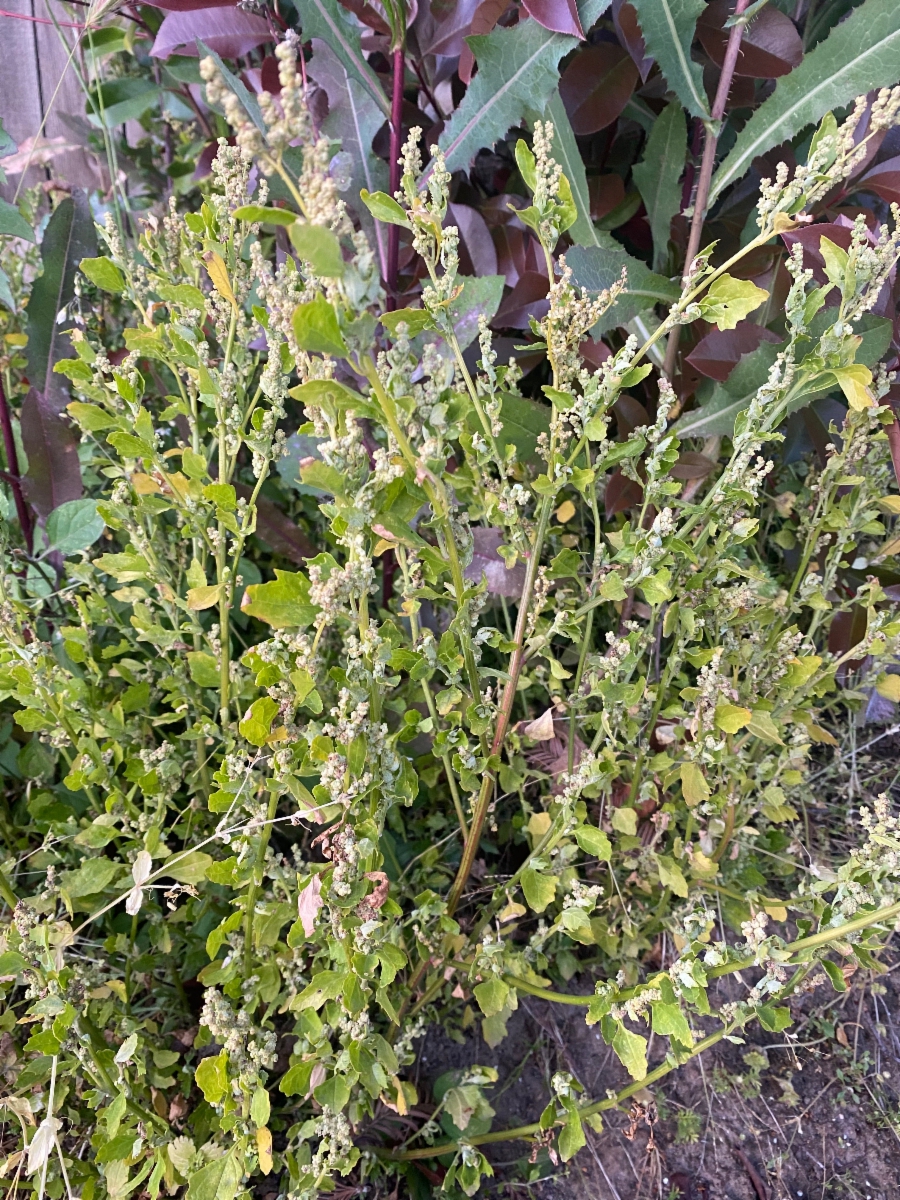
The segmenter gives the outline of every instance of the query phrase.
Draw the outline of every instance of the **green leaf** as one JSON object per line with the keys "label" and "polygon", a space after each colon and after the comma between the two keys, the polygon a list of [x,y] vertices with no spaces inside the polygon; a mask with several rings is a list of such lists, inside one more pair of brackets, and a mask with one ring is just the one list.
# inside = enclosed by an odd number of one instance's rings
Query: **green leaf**
{"label": "green leaf", "polygon": [[[709,202],[711,207],[723,190],[745,174],[756,157],[787,140],[831,111],[849,104],[859,95],[897,83],[900,49],[900,9],[895,0],[865,0],[834,28],[826,40],[813,48],[796,68],[777,81],[774,91],[750,117],[712,180]],[[654,4],[658,0],[641,0],[646,4]]]}
{"label": "green leaf", "polygon": [[125,290],[126,282],[121,270],[113,261],[105,256],[93,258],[83,258],[80,263],[80,268],[83,274],[101,290],[115,294],[121,293]]}
{"label": "green leaf", "polygon": [[633,167],[632,174],[645,205],[653,237],[653,266],[657,271],[665,265],[668,255],[668,245],[672,219],[680,211],[681,199],[679,183],[685,164],[687,129],[684,111],[680,103],[674,102],[667,106],[656,120],[647,140],[642,162]]}
{"label": "green leaf", "polygon": [[652,1022],[652,1029],[655,1034],[672,1037],[685,1047],[691,1047],[693,1043],[693,1036],[687,1020],[679,1004],[675,1003],[653,1002],[651,1006]]}
{"label": "green leaf", "polygon": [[105,528],[105,522],[98,512],[96,500],[82,499],[67,502],[54,509],[47,519],[46,530],[51,547],[66,556],[88,548],[99,539]]}
{"label": "green leaf", "polygon": [[223,584],[208,584],[188,589],[187,595],[187,606],[190,611],[203,611],[217,605],[223,593]]}
{"label": "green leaf", "polygon": [[118,423],[118,419],[97,405],[74,401],[66,406],[69,413],[82,429],[88,432],[97,432],[116,427]]}
{"label": "green leaf", "polygon": [[566,1122],[558,1137],[559,1157],[563,1162],[567,1162],[586,1144],[586,1140],[579,1112],[574,1104],[569,1110]]}
{"label": "green leaf", "polygon": [[762,1005],[756,1012],[762,1027],[770,1032],[779,1033],[792,1024],[792,1018],[788,1007],[776,1007],[772,1005]]}
{"label": "green leaf", "polygon": [[303,574],[283,571],[275,568],[275,581],[247,587],[241,606],[242,611],[276,628],[305,627],[313,622],[319,609],[309,601],[310,580]]}
{"label": "green leaf", "polygon": [[579,43],[575,37],[549,32],[535,21],[529,19],[511,28],[497,27],[487,35],[470,36],[466,39],[478,64],[478,70],[440,139],[449,171],[468,170],[471,161],[480,149],[493,147],[511,128],[519,126],[529,113],[542,114],[559,85],[558,64],[561,58]]}
{"label": "green leaf", "polygon": [[237,1192],[243,1173],[236,1148],[213,1160],[190,1176],[186,1200],[233,1200]]}
{"label": "green leaf", "polygon": [[216,659],[210,654],[199,651],[189,651],[186,656],[192,681],[203,687],[211,687],[215,688],[219,686],[219,667]]}
{"label": "green leaf", "polygon": [[641,1080],[647,1075],[646,1039],[640,1035],[629,1030],[622,1023],[617,1021],[615,1033],[611,1044],[614,1051],[633,1079]]}
{"label": "green leaf", "polygon": [[86,859],[77,870],[62,873],[60,877],[60,886],[73,899],[95,894],[105,890],[121,873],[122,869],[119,864],[103,856]]}
{"label": "green leaf", "polygon": [[35,242],[35,234],[31,226],[15,205],[4,199],[0,198],[0,235],[15,237],[31,242]]}
{"label": "green leaf", "polygon": [[753,716],[752,711],[744,707],[726,703],[715,706],[715,726],[728,734],[734,734],[749,724]]}
{"label": "green leaf", "polygon": [[532,910],[539,913],[543,912],[555,897],[557,882],[556,877],[544,875],[529,866],[522,874],[521,881],[523,892],[528,903]]}
{"label": "green leaf", "polygon": [[592,247],[574,247],[566,256],[567,263],[572,269],[576,282],[591,292],[598,293],[618,282],[624,267],[627,274],[626,286],[614,306],[598,322],[591,331],[595,338],[611,328],[625,324],[639,314],[659,303],[670,306],[680,295],[680,287],[664,277],[653,272],[641,261],[632,257],[609,233],[597,230]]}
{"label": "green leaf", "polygon": [[363,189],[360,194],[363,202],[376,221],[408,228],[410,227],[406,212],[398,202],[386,193],[380,191],[373,193]]}
{"label": "green leaf", "polygon": [[251,223],[261,223],[279,226],[290,226],[299,220],[297,214],[287,209],[251,204],[238,207],[233,211],[232,216],[236,219]]}
{"label": "green leaf", "polygon": [[503,295],[505,277],[501,275],[463,276],[463,287],[461,292],[451,303],[447,311],[455,332],[460,349],[465,350],[478,336],[479,320],[482,316],[489,322],[498,310]]}
{"label": "green leaf", "polygon": [[668,888],[676,895],[683,898],[687,897],[689,893],[688,884],[678,863],[671,856],[657,855],[657,864],[660,881],[663,886]]}
{"label": "green leaf", "polygon": [[633,0],[648,55],[656,59],[667,82],[684,106],[694,117],[709,118],[709,113],[701,66],[692,60],[691,51],[697,20],[706,7],[704,0]]}
{"label": "green leaf", "polygon": [[228,1054],[223,1049],[219,1054],[202,1059],[195,1070],[195,1079],[207,1102],[211,1104],[216,1104],[220,1103],[225,1094],[228,1085],[227,1074]]}
{"label": "green leaf", "polygon": [[250,1111],[251,1118],[258,1127],[266,1126],[269,1120],[271,1109],[269,1094],[265,1087],[260,1086],[255,1089],[251,1102]]}
{"label": "green leaf", "polygon": [[50,217],[41,244],[42,273],[34,282],[28,307],[27,348],[29,382],[40,392],[45,393],[53,388],[52,372],[54,363],[62,356],[66,330],[71,327],[71,320],[57,321],[58,314],[72,301],[78,262],[96,253],[96,240],[93,218],[84,193],[77,190],[73,195],[62,200]]}
{"label": "green leaf", "polygon": [[[335,0],[304,0],[302,18],[304,39],[321,39],[338,59],[346,73],[365,90],[369,100],[382,114],[379,124],[390,117],[390,103],[376,73],[369,64],[362,50],[360,40],[361,28]],[[314,61],[319,54],[317,49],[314,55]]]}
{"label": "green leaf", "polygon": [[335,309],[320,293],[313,301],[297,305],[293,315],[293,326],[296,339],[300,348],[310,353],[321,353],[345,358],[349,352],[342,336]]}
{"label": "green leaf", "polygon": [[473,990],[476,999],[484,1015],[490,1017],[502,1011],[506,1004],[510,990],[507,984],[495,976],[475,986]]}
{"label": "green leaf", "polygon": [[164,302],[178,305],[191,310],[198,310],[201,314],[205,313],[206,300],[202,291],[193,285],[184,283],[180,284],[173,284],[164,283],[155,285],[155,291]]}
{"label": "green leaf", "polygon": [[266,744],[271,728],[272,722],[279,710],[279,704],[268,695],[255,700],[239,724],[239,730],[242,736],[253,744],[260,747]]}
{"label": "green leaf", "polygon": [[692,762],[686,762],[681,765],[680,776],[684,798],[689,807],[693,807],[709,798],[710,788],[699,766]]}
{"label": "green leaf", "polygon": [[383,313],[380,318],[382,324],[388,331],[392,338],[397,338],[397,327],[402,323],[406,325],[408,330],[408,336],[412,338],[424,331],[434,329],[434,323],[428,311],[424,309],[405,308],[388,313]]}
{"label": "green leaf", "polygon": [[829,978],[835,991],[844,992],[848,991],[848,986],[840,967],[832,961],[827,959],[822,959],[821,964]]}
{"label": "green leaf", "polygon": [[343,1076],[335,1074],[315,1088],[313,1094],[321,1106],[326,1106],[335,1112],[341,1111],[348,1104],[350,1097],[350,1088]]}
{"label": "green leaf", "polygon": [[731,330],[764,302],[768,297],[768,292],[747,280],[739,280],[725,273],[714,281],[699,303],[702,317],[722,330]]}
{"label": "green leaf", "polygon": [[588,825],[579,825],[574,832],[574,836],[577,843],[582,850],[605,862],[611,861],[612,848],[608,837],[601,829]]}
{"label": "green leaf", "polygon": [[300,479],[304,486],[314,489],[321,493],[339,497],[345,495],[347,480],[345,475],[335,467],[327,464],[323,461],[317,460],[300,468]]}
{"label": "green leaf", "polygon": [[316,275],[322,278],[340,278],[344,274],[346,265],[342,257],[339,239],[332,231],[322,226],[295,223],[291,227],[289,233],[290,239],[301,260],[309,263]]}
{"label": "green leaf", "polygon": [[18,952],[13,950],[8,950],[0,954],[0,978],[7,976],[13,976],[26,969],[28,966],[27,960]]}
{"label": "green leaf", "polygon": [[203,851],[196,850],[184,855],[174,855],[158,869],[161,873],[182,883],[196,885],[205,880],[209,869],[213,862],[212,856]]}
{"label": "green leaf", "polygon": [[341,971],[326,970],[318,972],[314,975],[310,984],[290,1002],[290,1011],[299,1012],[309,1008],[318,1009],[328,1000],[335,999],[340,995],[348,974],[347,970]]}

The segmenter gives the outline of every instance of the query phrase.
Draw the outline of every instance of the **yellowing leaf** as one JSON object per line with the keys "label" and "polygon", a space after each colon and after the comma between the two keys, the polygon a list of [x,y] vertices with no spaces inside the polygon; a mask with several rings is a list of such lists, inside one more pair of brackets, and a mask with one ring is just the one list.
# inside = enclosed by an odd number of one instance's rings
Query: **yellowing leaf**
{"label": "yellowing leaf", "polygon": [[[884,512],[894,515],[900,515],[900,495],[885,495],[876,501],[877,506]],[[880,555],[892,554],[897,553],[900,548],[900,539],[897,539],[887,545],[880,551]]]}
{"label": "yellowing leaf", "polygon": [[747,708],[725,703],[717,705],[715,711],[715,723],[718,728],[729,734],[736,733],[750,722],[753,714]]}
{"label": "yellowing leaf", "polygon": [[895,703],[900,702],[900,675],[894,674],[883,674],[878,677],[876,684],[876,690],[880,696]]}
{"label": "yellowing leaf", "polygon": [[747,280],[740,280],[726,274],[714,281],[700,302],[702,317],[722,330],[733,329],[768,298],[769,293]]}
{"label": "yellowing leaf", "polygon": [[203,254],[203,260],[212,283],[216,291],[236,309],[237,307],[236,300],[230,282],[226,265],[222,257],[215,250],[209,250]]}
{"label": "yellowing leaf", "polygon": [[267,1127],[261,1127],[256,1130],[256,1142],[260,1169],[263,1174],[267,1175],[271,1172],[273,1167],[272,1146],[272,1135],[270,1131]]}
{"label": "yellowing leaf", "polygon": [[657,865],[661,884],[669,889],[676,895],[685,899],[689,893],[688,883],[678,863],[671,856],[657,855]]}
{"label": "yellowing leaf", "polygon": [[575,506],[571,500],[565,500],[556,511],[555,515],[557,520],[563,524],[571,520],[576,511]]}
{"label": "yellowing leaf", "polygon": [[214,584],[189,589],[187,595],[187,606],[192,611],[199,611],[207,609],[218,603],[223,592],[223,585]]}
{"label": "yellowing leaf", "polygon": [[874,398],[870,390],[872,379],[871,371],[860,363],[836,369],[832,372],[840,386],[851,408],[860,411],[872,406],[874,402]]}
{"label": "yellowing leaf", "polygon": [[779,745],[784,744],[777,727],[770,713],[761,709],[753,711],[751,719],[747,726],[750,733],[764,741]]}
{"label": "yellowing leaf", "polygon": [[544,741],[551,740],[554,736],[554,710],[551,706],[541,716],[526,724],[523,729],[525,736],[537,741]]}
{"label": "yellowing leaf", "polygon": [[684,798],[687,805],[692,808],[709,798],[710,788],[701,770],[695,763],[686,762],[681,765],[680,776]]}
{"label": "yellowing leaf", "polygon": [[131,477],[131,482],[135,492],[139,495],[144,495],[160,493],[161,489],[158,483],[150,475],[136,471]]}

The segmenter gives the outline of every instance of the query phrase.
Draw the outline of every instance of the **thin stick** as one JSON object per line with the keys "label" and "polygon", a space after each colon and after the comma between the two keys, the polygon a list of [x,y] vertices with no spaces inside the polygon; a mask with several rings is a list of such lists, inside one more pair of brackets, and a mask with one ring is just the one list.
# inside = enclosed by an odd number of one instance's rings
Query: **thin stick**
{"label": "thin stick", "polygon": [[33,550],[33,524],[22,486],[16,446],[13,431],[10,411],[1,376],[0,377],[0,421],[10,483],[13,493],[16,510],[28,554],[31,555]]}
{"label": "thin stick", "polygon": [[[695,198],[684,271],[685,279],[689,276],[691,267],[699,249],[706,212],[718,141],[718,125],[723,119],[738,57],[745,24],[739,21],[731,27],[724,60],[711,115],[711,121],[705,131],[703,154]],[[676,325],[669,336],[663,370],[663,374],[671,380],[674,370],[681,327]],[[750,0],[737,0],[734,16],[739,18],[749,6]]]}
{"label": "thin stick", "polygon": [[[402,137],[402,118],[403,90],[405,67],[405,54],[402,45],[393,50],[393,76],[390,141],[390,195],[394,196],[400,185],[400,161]],[[391,224],[388,233],[387,280],[387,309],[393,312],[397,307],[397,296],[399,265],[399,226]]]}

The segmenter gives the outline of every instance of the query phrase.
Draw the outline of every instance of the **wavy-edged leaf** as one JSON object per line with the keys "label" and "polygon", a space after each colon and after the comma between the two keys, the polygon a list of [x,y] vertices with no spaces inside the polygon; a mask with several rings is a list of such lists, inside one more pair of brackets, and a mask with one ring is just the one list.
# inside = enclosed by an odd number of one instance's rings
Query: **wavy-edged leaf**
{"label": "wavy-edged leaf", "polygon": [[379,81],[378,77],[366,59],[361,49],[359,29],[335,0],[305,0],[300,11],[304,39],[319,39],[328,45],[341,64],[346,73],[360,85],[385,118],[390,118],[390,103]]}
{"label": "wavy-edged leaf", "polygon": [[657,60],[668,84],[691,114],[702,118],[710,116],[700,65],[691,60],[691,46],[698,17],[706,10],[704,0],[631,0],[636,10],[647,51]]}
{"label": "wavy-edged leaf", "polygon": [[[478,63],[478,71],[440,140],[449,170],[466,169],[478,150],[492,146],[528,114],[543,112],[558,85],[557,67],[561,58],[578,44],[577,38],[557,33],[550,33],[534,21],[523,21],[511,28],[498,27],[488,34],[466,39]],[[609,0],[584,0],[579,9],[583,29],[588,30],[608,5]]]}
{"label": "wavy-edged leaf", "polygon": [[684,169],[687,138],[687,128],[683,108],[679,103],[673,102],[665,108],[655,122],[647,141],[642,162],[633,168],[633,176],[645,205],[653,237],[653,267],[659,270],[665,263],[672,219],[680,211],[681,196],[678,184]]}
{"label": "wavy-edged leaf", "polygon": [[[723,190],[745,174],[755,157],[790,138],[834,109],[846,105],[859,95],[875,89],[896,84],[900,69],[900,9],[895,0],[866,0],[832,31],[828,38],[810,51],[796,69],[778,81],[772,94],[749,119],[712,181],[709,202],[713,203]],[[642,0],[653,4],[658,0]]]}

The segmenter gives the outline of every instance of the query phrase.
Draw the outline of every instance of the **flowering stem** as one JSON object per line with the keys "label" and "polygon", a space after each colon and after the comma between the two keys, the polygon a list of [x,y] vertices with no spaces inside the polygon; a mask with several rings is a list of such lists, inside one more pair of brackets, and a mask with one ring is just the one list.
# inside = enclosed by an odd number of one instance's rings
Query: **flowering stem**
{"label": "flowering stem", "polygon": [[[745,23],[738,21],[730,29],[725,55],[711,114],[711,121],[706,125],[702,160],[695,197],[684,271],[685,279],[689,276],[691,266],[699,250],[714,166],[719,132],[713,132],[723,120],[737,62]],[[676,325],[669,335],[663,369],[663,373],[668,379],[672,379],[680,335],[680,326]],[[734,16],[739,18],[749,6],[750,0],[737,0]]]}

